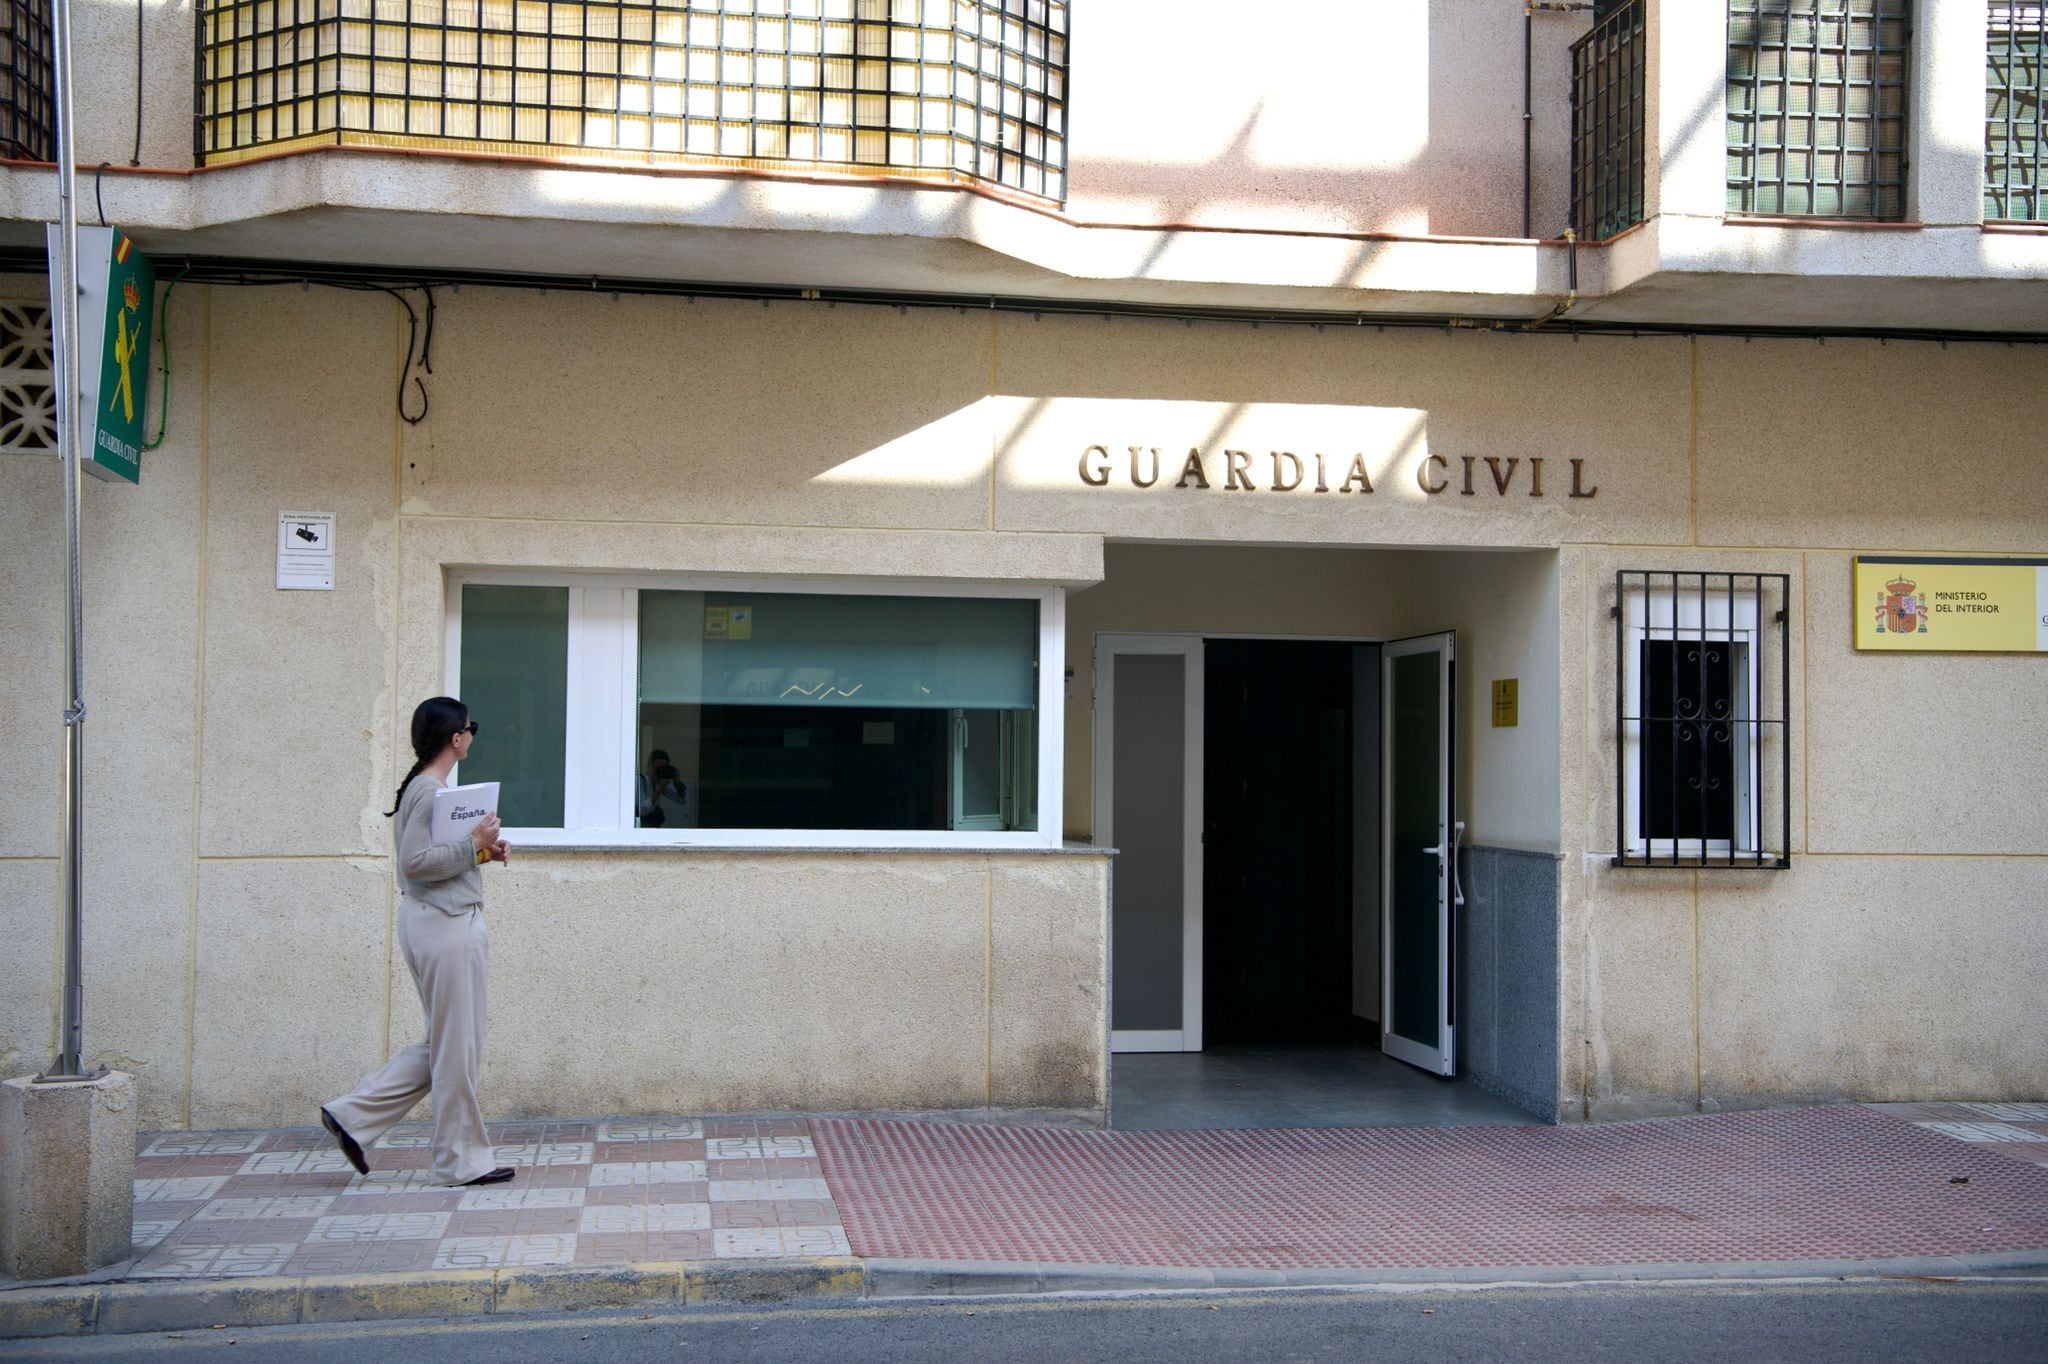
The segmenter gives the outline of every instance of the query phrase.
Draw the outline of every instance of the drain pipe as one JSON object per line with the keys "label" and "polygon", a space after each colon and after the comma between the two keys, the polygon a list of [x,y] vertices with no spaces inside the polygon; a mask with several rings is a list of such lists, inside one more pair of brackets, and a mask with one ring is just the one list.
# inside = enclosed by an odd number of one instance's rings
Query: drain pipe
{"label": "drain pipe", "polygon": [[1545,315],[1524,324],[1523,330],[1536,330],[1564,315],[1576,305],[1578,289],[1577,246],[1578,236],[1574,227],[1567,227],[1564,236],[1567,251],[1568,273],[1568,289],[1564,299]]}
{"label": "drain pipe", "polygon": [[1522,177],[1523,199],[1522,238],[1532,238],[1533,83],[1533,19],[1536,13],[1574,13],[1594,10],[1596,6],[1590,3],[1548,3],[1541,0],[1530,0],[1523,5],[1524,17],[1523,51],[1524,63],[1524,81]]}

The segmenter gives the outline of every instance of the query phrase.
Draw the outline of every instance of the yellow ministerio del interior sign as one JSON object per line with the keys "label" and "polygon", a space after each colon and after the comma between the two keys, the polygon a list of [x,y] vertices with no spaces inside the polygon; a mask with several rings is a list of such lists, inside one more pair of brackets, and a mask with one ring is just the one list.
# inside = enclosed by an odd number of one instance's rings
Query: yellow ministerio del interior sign
{"label": "yellow ministerio del interior sign", "polygon": [[1919,652],[2048,652],[2048,559],[1961,559],[1859,556],[1854,563],[1855,647],[1860,650]]}

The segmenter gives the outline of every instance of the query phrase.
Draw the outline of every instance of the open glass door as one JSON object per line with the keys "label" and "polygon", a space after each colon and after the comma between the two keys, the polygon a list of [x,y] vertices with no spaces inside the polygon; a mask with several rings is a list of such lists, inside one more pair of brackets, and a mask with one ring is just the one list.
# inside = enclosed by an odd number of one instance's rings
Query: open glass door
{"label": "open glass door", "polygon": [[1114,846],[1111,928],[1111,1048],[1114,1052],[1202,1050],[1202,788],[1203,644],[1198,636],[1101,635],[1095,650],[1095,726],[1093,836],[1098,845]]}
{"label": "open glass door", "polygon": [[1452,909],[1463,901],[1457,885],[1456,851],[1463,825],[1455,821],[1452,781],[1453,635],[1441,633],[1384,645],[1383,964],[1382,1050],[1393,1057],[1446,1077],[1455,1073]]}

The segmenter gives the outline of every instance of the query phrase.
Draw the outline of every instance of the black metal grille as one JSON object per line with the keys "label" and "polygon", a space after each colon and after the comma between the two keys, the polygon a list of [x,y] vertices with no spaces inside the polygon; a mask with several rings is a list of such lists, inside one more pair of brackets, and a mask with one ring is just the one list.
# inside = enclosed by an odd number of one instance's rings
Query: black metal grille
{"label": "black metal grille", "polygon": [[0,0],[0,154],[8,158],[47,162],[55,160],[55,109],[49,14],[46,0]]}
{"label": "black metal grille", "polygon": [[1065,197],[1067,0],[202,0],[198,31],[195,152],[203,164],[308,141],[480,149],[613,161],[873,167],[995,183],[1054,200]]}
{"label": "black metal grille", "polygon": [[1625,570],[1616,576],[1617,865],[1707,868],[1782,868],[1789,865],[1790,771],[1788,636],[1789,575]]}
{"label": "black metal grille", "polygon": [[1903,218],[1910,0],[1729,0],[1727,66],[1727,207],[1730,212],[1878,219]]}
{"label": "black metal grille", "polygon": [[1606,239],[1643,219],[1645,197],[1645,25],[1643,0],[1626,0],[1603,13],[1592,29],[1573,46],[1572,227],[1582,239]]}
{"label": "black metal grille", "polygon": [[2048,4],[1991,2],[1988,17],[1986,89],[1986,162],[1983,211],[1986,221],[2048,222],[2048,85]]}

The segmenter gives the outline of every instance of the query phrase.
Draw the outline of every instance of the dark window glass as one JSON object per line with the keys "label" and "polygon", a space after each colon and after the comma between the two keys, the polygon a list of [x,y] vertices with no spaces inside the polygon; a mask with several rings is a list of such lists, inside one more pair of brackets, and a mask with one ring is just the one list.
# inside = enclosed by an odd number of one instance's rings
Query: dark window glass
{"label": "dark window glass", "polygon": [[457,774],[462,783],[501,782],[499,814],[507,828],[560,828],[564,823],[569,590],[564,587],[471,585],[463,586],[459,695],[480,727],[479,740]]}
{"label": "dark window glass", "polygon": [[1035,830],[1038,604],[1029,600],[649,591],[639,593],[639,699],[635,817],[638,827],[903,830]]}
{"label": "dark window glass", "polygon": [[1741,718],[1737,713],[1738,646],[1719,640],[1650,640],[1640,643],[1642,725],[1639,836],[1651,840],[1729,840],[1734,837],[1737,789],[1736,740]]}

